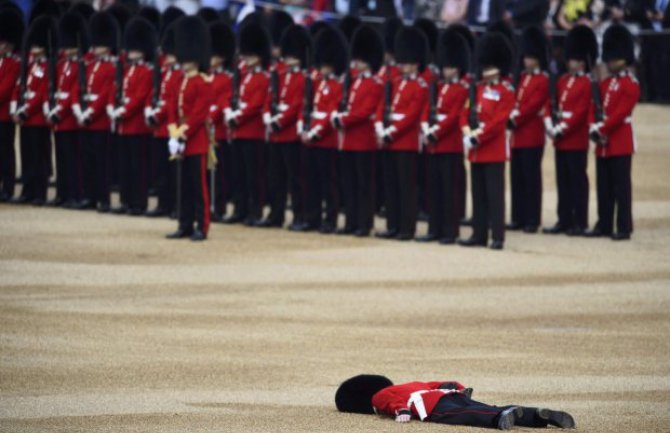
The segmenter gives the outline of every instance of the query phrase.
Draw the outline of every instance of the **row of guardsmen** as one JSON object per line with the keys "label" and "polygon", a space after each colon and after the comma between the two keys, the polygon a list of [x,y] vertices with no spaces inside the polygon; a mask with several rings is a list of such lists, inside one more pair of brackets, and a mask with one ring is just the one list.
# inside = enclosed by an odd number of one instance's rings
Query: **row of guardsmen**
{"label": "row of guardsmen", "polygon": [[[535,234],[540,225],[542,187],[541,162],[547,136],[554,142],[559,221],[543,232],[629,239],[633,229],[631,207],[631,159],[634,149],[631,115],[639,96],[639,85],[628,69],[634,60],[633,37],[623,25],[613,24],[604,35],[602,58],[610,74],[598,83],[592,73],[600,52],[594,33],[586,26],[575,26],[565,38],[566,73],[557,78],[549,69],[551,47],[541,28],[527,27],[519,37],[499,22],[477,38],[465,26],[453,25],[440,32],[432,21],[421,19],[408,26],[398,19],[387,19],[382,32],[349,16],[334,24],[319,21],[308,27],[294,24],[290,16],[279,10],[268,16],[257,11],[245,17],[234,32],[229,25],[206,14],[187,16],[172,6],[161,15],[147,7],[132,15],[118,5],[97,13],[79,4],[60,16],[46,12],[33,18],[24,38],[21,16],[13,7],[0,8],[0,128],[2,201],[14,197],[14,130],[19,123],[23,189],[14,202],[45,203],[51,166],[51,133],[56,145],[56,205],[138,215],[178,215],[179,227],[169,238],[206,239],[211,220],[260,227],[284,227],[288,202],[292,216],[289,230],[369,236],[380,201],[385,213],[386,229],[374,235],[381,238],[503,248],[506,228]],[[587,154],[592,141],[597,161],[598,223],[588,231]],[[466,172],[464,157],[469,160],[473,234],[460,239],[460,226],[465,214]],[[505,226],[505,162],[511,159],[511,223]],[[417,216],[424,205],[428,215],[428,233],[416,238]],[[110,209],[110,185],[118,182],[121,206]],[[157,208],[146,212],[150,184],[158,195]],[[345,226],[337,227],[338,215],[343,209]]]}

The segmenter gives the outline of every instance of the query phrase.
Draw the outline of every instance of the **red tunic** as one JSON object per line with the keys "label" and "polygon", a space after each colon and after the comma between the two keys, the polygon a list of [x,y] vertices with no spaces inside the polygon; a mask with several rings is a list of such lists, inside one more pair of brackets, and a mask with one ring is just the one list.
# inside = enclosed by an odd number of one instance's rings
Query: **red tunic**
{"label": "red tunic", "polygon": [[209,146],[209,137],[207,131],[209,116],[209,109],[212,103],[213,97],[211,79],[200,74],[190,77],[184,76],[180,84],[178,92],[176,96],[176,104],[171,106],[168,116],[168,123],[181,126],[185,125],[188,127],[185,132],[186,142],[184,154],[186,156],[207,154]]}
{"label": "red tunic", "polygon": [[10,110],[10,102],[19,78],[20,70],[20,58],[12,53],[0,56],[0,121],[6,122],[11,121]]}
{"label": "red tunic", "polygon": [[237,126],[234,131],[233,138],[240,139],[263,140],[265,137],[265,128],[262,118],[262,112],[267,93],[269,92],[269,75],[259,67],[252,69],[245,72],[240,87],[240,100],[239,107],[240,115],[236,118]]}
{"label": "red tunic", "polygon": [[512,133],[511,142],[512,148],[530,148],[543,147],[545,143],[545,131],[543,117],[543,111],[546,105],[549,94],[549,80],[547,74],[543,72],[529,73],[523,72],[521,76],[518,88],[516,92],[516,103],[515,112],[519,114],[513,118],[516,126]]}
{"label": "red tunic", "polygon": [[[278,115],[277,122],[281,129],[277,132],[271,132],[270,137],[270,142],[293,142],[299,140],[296,126],[299,116],[302,111],[304,99],[304,89],[305,79],[304,74],[299,68],[286,69],[284,73],[280,75],[280,80],[278,104]],[[269,114],[271,98],[269,91],[266,103],[265,111]]]}
{"label": "red tunic", "polygon": [[426,416],[430,415],[439,400],[446,394],[454,392],[455,390],[439,389],[441,385],[448,384],[457,390],[466,389],[463,385],[457,382],[434,381],[432,382],[412,382],[404,384],[391,386],[383,389],[375,394],[372,398],[372,403],[373,407],[378,414],[385,414],[391,416],[396,416],[400,410],[410,410],[414,416],[419,418],[423,421]]}
{"label": "red tunic", "polygon": [[312,143],[316,147],[336,149],[338,145],[338,136],[337,132],[330,122],[330,113],[337,110],[342,97],[342,83],[331,75],[325,79],[320,79],[314,95],[314,105],[311,119],[311,131],[313,131],[321,138]]}
{"label": "red tunic", "polygon": [[[561,136],[554,139],[554,145],[557,150],[566,151],[587,151],[589,146],[589,114],[592,109],[591,87],[589,78],[583,74],[564,74],[558,81],[556,87],[557,102],[560,115],[560,123],[564,125]],[[548,100],[545,109],[545,118],[549,117],[551,112],[550,102]]]}
{"label": "red tunic", "polygon": [[[392,90],[392,100],[390,112],[390,124],[392,140],[387,149],[393,151],[409,151],[418,152],[420,145],[420,122],[422,114],[428,101],[428,88],[424,79],[415,77],[411,78],[402,77],[393,82]],[[383,118],[384,104],[380,103],[377,113],[377,121],[382,122]]]}
{"label": "red tunic", "polygon": [[368,73],[360,73],[351,86],[349,95],[349,99],[346,112],[342,113],[341,120],[344,134],[341,150],[348,151],[373,151],[377,149],[377,142],[374,127],[376,112],[383,98],[383,84],[380,79]]}
{"label": "red tunic", "polygon": [[170,106],[176,104],[176,96],[183,78],[183,72],[179,69],[178,65],[163,66],[161,81],[159,104],[158,110],[154,115],[158,123],[153,132],[154,137],[161,138],[169,138],[168,126],[168,118],[167,114],[170,109]]}
{"label": "red tunic", "polygon": [[[471,162],[482,163],[505,162],[509,156],[509,151],[506,140],[506,127],[509,116],[514,106],[514,91],[511,85],[503,80],[493,84],[479,83],[477,87],[477,112],[482,132],[478,137],[479,145],[469,151],[468,157]],[[462,111],[460,121],[461,127],[468,125],[469,108],[467,107]]]}
{"label": "red tunic", "polygon": [[130,63],[126,64],[123,83],[123,90],[124,102],[123,107],[126,111],[122,114],[119,124],[119,135],[129,135],[150,134],[151,130],[146,123],[144,115],[144,108],[150,105],[151,101],[152,87],[152,71],[150,67],[143,62]]}
{"label": "red tunic", "polygon": [[210,118],[215,128],[215,139],[220,142],[229,140],[228,131],[223,114],[225,109],[230,107],[231,98],[233,93],[232,84],[232,75],[225,70],[219,69],[212,72],[212,91],[213,101],[210,110]]}
{"label": "red tunic", "polygon": [[636,149],[632,125],[632,114],[640,96],[640,87],[638,81],[627,70],[619,74],[609,77],[601,81],[600,86],[603,103],[603,111],[605,119],[600,131],[607,139],[606,145],[596,147],[596,155],[601,158],[632,155]]}
{"label": "red tunic", "polygon": [[376,75],[380,79],[384,82],[390,79],[392,83],[397,79],[401,77],[402,73],[397,65],[393,64],[384,64],[379,70]]}
{"label": "red tunic", "polygon": [[[48,126],[44,113],[44,105],[48,99],[48,71],[46,58],[43,57],[38,59],[30,59],[27,75],[26,86],[24,97],[24,112],[27,119],[23,124],[25,126],[32,126],[41,127]],[[19,98],[20,85],[17,85],[14,90],[12,98],[12,102],[17,103]],[[22,108],[17,105],[17,110]]]}
{"label": "red tunic", "polygon": [[[468,99],[468,84],[463,80],[455,82],[442,84],[439,88],[438,92],[437,107],[437,123],[438,127],[434,134],[437,139],[436,143],[427,145],[426,149],[428,154],[449,153],[463,153],[462,137],[462,133],[459,122],[461,113]],[[428,122],[429,118],[429,106],[427,104],[423,114],[422,122]]]}
{"label": "red tunic", "polygon": [[[87,129],[93,131],[106,131],[110,129],[110,122],[106,108],[113,91],[115,74],[115,66],[111,57],[102,57],[88,62],[86,66],[87,98],[88,108],[91,113]],[[81,105],[81,91],[76,92],[76,99],[75,103]]]}
{"label": "red tunic", "polygon": [[78,61],[73,59],[63,58],[58,62],[57,69],[57,77],[56,106],[49,108],[58,110],[56,112],[61,121],[54,125],[54,131],[72,131],[81,129],[72,110],[72,104],[79,100],[78,69]]}

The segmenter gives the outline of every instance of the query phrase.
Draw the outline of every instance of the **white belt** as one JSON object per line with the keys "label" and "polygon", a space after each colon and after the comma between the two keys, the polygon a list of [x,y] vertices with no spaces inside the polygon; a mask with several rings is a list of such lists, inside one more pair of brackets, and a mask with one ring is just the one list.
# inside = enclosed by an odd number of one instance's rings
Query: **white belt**
{"label": "white belt", "polygon": [[624,121],[625,124],[631,124],[632,122],[632,118],[633,117],[629,116],[625,118]]}
{"label": "white belt", "polygon": [[97,100],[99,96],[96,94],[87,94],[84,99],[85,100],[89,102],[92,102]]}
{"label": "white belt", "polygon": [[69,92],[57,92],[55,95],[56,98],[62,100],[64,100],[68,98],[69,96]]}
{"label": "white belt", "polygon": [[37,94],[33,91],[28,91],[24,92],[24,97],[26,100],[29,99],[31,99]]}
{"label": "white belt", "polygon": [[390,116],[390,120],[393,121],[400,121],[404,119],[405,118],[405,114],[399,113],[391,113]]}
{"label": "white belt", "polygon": [[280,103],[277,108],[280,112],[284,112],[284,111],[288,110],[289,106],[288,105],[284,103]]}
{"label": "white belt", "polygon": [[433,392],[437,391],[441,392],[445,395],[450,394],[457,393],[461,392],[459,390],[449,389],[439,389],[435,390],[424,390],[413,392],[410,396],[407,403],[407,407],[411,409],[412,405],[413,405],[419,416],[422,422],[428,416],[423,399],[422,394],[429,392]]}
{"label": "white belt", "polygon": [[440,122],[444,121],[447,117],[447,115],[445,114],[437,114],[436,117],[437,121]]}
{"label": "white belt", "polygon": [[325,112],[312,112],[312,114],[311,115],[313,119],[320,120],[326,119],[328,114]]}
{"label": "white belt", "polygon": [[573,115],[573,113],[571,112],[565,112],[565,111],[561,113],[561,117],[564,119],[571,119]]}

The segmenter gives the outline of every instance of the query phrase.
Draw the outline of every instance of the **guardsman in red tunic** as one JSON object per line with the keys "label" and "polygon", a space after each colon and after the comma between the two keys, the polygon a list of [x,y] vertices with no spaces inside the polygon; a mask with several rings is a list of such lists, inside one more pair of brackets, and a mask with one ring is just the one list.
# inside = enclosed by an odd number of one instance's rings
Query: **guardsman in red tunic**
{"label": "guardsman in red tunic", "polygon": [[482,81],[476,87],[476,119],[472,122],[470,109],[472,102],[462,111],[460,122],[463,133],[463,143],[468,151],[468,158],[471,164],[471,179],[473,203],[473,233],[469,239],[459,240],[459,244],[465,246],[487,246],[490,228],[492,237],[491,249],[502,250],[504,243],[504,216],[505,212],[504,199],[504,175],[505,161],[510,157],[506,136],[507,121],[514,107],[514,89],[502,77],[508,73],[512,59],[512,50],[505,36],[494,31],[481,36],[477,59],[482,73]]}
{"label": "guardsman in red tunic", "polygon": [[506,227],[510,230],[521,230],[525,233],[536,233],[541,222],[542,194],[542,162],[545,140],[543,113],[548,100],[549,80],[545,71],[547,67],[547,40],[543,30],[538,27],[531,26],[524,29],[521,40],[521,55],[523,56],[524,70],[521,74],[516,92],[516,104],[508,123],[508,127],[511,131],[511,196],[512,202],[511,223]]}
{"label": "guardsman in red tunic", "polygon": [[53,206],[64,206],[72,208],[77,206],[82,197],[82,186],[80,168],[78,162],[80,158],[80,127],[72,107],[79,99],[79,89],[78,74],[80,61],[85,63],[85,59],[78,56],[88,51],[88,31],[86,22],[78,13],[70,12],[62,16],[59,22],[59,44],[62,55],[57,65],[57,85],[55,97],[55,105],[50,107],[47,119],[54,131],[57,181],[56,182],[56,197],[48,203]]}
{"label": "guardsman in red tunic", "polygon": [[257,223],[261,217],[263,184],[259,164],[265,138],[265,126],[263,122],[263,107],[269,87],[269,78],[265,69],[270,61],[270,38],[265,28],[256,22],[250,22],[242,26],[239,35],[239,51],[246,70],[242,77],[239,89],[239,103],[224,110],[225,118],[228,126],[232,131],[232,141],[233,176],[235,185],[234,194],[234,213],[223,220],[226,223],[244,223],[251,226]]}
{"label": "guardsman in red tunic", "polygon": [[286,69],[279,77],[279,84],[277,94],[269,93],[263,115],[269,138],[269,172],[270,198],[270,215],[257,225],[264,227],[283,227],[287,196],[290,191],[293,220],[288,230],[299,231],[303,225],[304,202],[300,166],[302,148],[297,128],[298,119],[303,107],[305,79],[307,58],[311,51],[311,38],[308,31],[303,26],[291,25],[285,30],[281,43],[281,53]]}
{"label": "guardsman in red tunic", "polygon": [[182,193],[179,214],[179,225],[177,231],[167,236],[170,240],[188,237],[194,241],[206,240],[210,222],[210,214],[206,175],[207,167],[207,157],[210,144],[210,120],[209,109],[215,97],[212,93],[211,78],[203,74],[210,68],[210,33],[208,27],[200,17],[189,16],[179,19],[175,24],[176,55],[184,73],[177,95],[177,103],[169,105],[170,154],[181,158],[181,183],[178,187]]}
{"label": "guardsman in red tunic", "polygon": [[[26,64],[25,77],[20,77],[12,98],[11,106],[16,108],[10,111],[15,122],[21,125],[20,135],[21,145],[21,160],[23,187],[21,194],[14,202],[21,203],[31,203],[38,206],[42,205],[46,202],[51,155],[50,130],[46,118],[46,113],[48,109],[48,94],[50,69],[48,63],[49,49],[56,49],[57,37],[56,25],[51,17],[44,15],[35,19],[31,25],[26,40],[27,49],[23,60]],[[55,76],[52,80],[55,92]]]}
{"label": "guardsman in red tunic", "polygon": [[376,75],[383,62],[383,42],[377,31],[366,25],[361,25],[354,34],[351,43],[351,55],[356,72],[356,78],[351,83],[348,89],[344,87],[343,94],[346,98],[344,110],[331,113],[331,122],[341,132],[342,136],[339,148],[342,152],[342,170],[341,174],[345,204],[345,227],[338,231],[338,234],[353,234],[359,237],[368,237],[373,226],[374,208],[374,162],[378,146],[374,127],[376,112],[383,97],[383,84]]}
{"label": "guardsman in red tunic", "polygon": [[587,69],[590,65],[594,65],[598,56],[598,46],[595,34],[588,26],[578,25],[569,31],[565,43],[565,54],[568,72],[559,78],[556,87],[556,96],[557,112],[553,114],[550,101],[546,102],[544,123],[547,134],[552,139],[555,150],[555,169],[558,200],[557,207],[558,221],[554,226],[544,228],[542,233],[553,234],[583,235],[588,225],[589,182],[587,172],[589,141],[589,117],[592,106],[591,85]]}
{"label": "guardsman in red tunic", "polygon": [[458,32],[448,29],[440,37],[438,46],[439,58],[443,73],[444,81],[437,86],[436,106],[426,105],[422,118],[422,129],[424,144],[428,158],[428,198],[429,210],[428,233],[416,239],[425,242],[438,240],[442,244],[454,244],[459,236],[459,223],[463,214],[465,169],[463,159],[462,132],[460,128],[460,115],[467,101],[469,84],[463,79],[469,68],[470,49],[467,40]]}
{"label": "guardsman in red tunic", "polygon": [[428,91],[426,83],[419,75],[426,66],[428,54],[428,43],[422,31],[415,27],[404,27],[399,30],[396,37],[395,48],[396,59],[403,74],[393,84],[391,99],[380,104],[376,119],[375,127],[380,147],[386,149],[384,156],[384,179],[385,203],[387,227],[385,231],[376,233],[376,237],[386,239],[409,240],[414,238],[416,228],[417,208],[417,186],[416,177],[417,155],[420,149],[420,120],[428,100]]}
{"label": "guardsman in red tunic", "polygon": [[81,159],[78,168],[82,175],[83,199],[78,205],[79,208],[97,207],[98,211],[104,213],[110,211],[111,129],[110,119],[107,113],[107,104],[113,94],[115,71],[115,60],[112,56],[113,52],[119,49],[117,45],[119,30],[117,22],[109,12],[98,12],[93,15],[89,22],[93,58],[86,65],[86,89],[78,89],[77,98],[71,107],[80,127],[80,149]]}
{"label": "guardsman in red tunic", "polygon": [[8,8],[0,11],[0,202],[6,202],[13,199],[15,183],[15,151],[14,147],[15,125],[10,115],[10,102],[20,74],[21,64],[20,58],[16,55],[16,51],[20,49],[24,28],[22,16],[15,11]]}
{"label": "guardsman in red tunic", "polygon": [[[347,43],[341,32],[336,28],[329,25],[318,33],[314,43],[314,62],[319,71],[320,79],[314,82],[313,104],[311,113],[303,111],[298,127],[306,148],[306,172],[305,181],[307,185],[305,208],[305,222],[311,227],[317,227],[322,234],[330,234],[336,231],[340,197],[337,180],[338,132],[330,123],[329,114],[337,110],[342,98],[342,84],[339,78],[348,68]],[[325,202],[325,214],[323,205]]]}
{"label": "guardsman in red tunic", "polygon": [[386,376],[365,374],[352,377],[343,382],[335,393],[335,401],[338,411],[348,413],[371,414],[392,418],[399,423],[407,423],[414,419],[426,422],[454,425],[460,425],[508,430],[515,426],[535,428],[545,428],[551,425],[560,428],[575,428],[575,420],[569,413],[542,408],[515,406],[494,406],[472,400],[473,390],[456,381],[411,382],[395,385]]}
{"label": "guardsman in red tunic", "polygon": [[[602,59],[607,65],[610,76],[601,81],[600,86],[602,101],[603,121],[595,118],[589,132],[596,143],[596,156],[598,207],[598,221],[593,230],[586,234],[592,237],[609,236],[614,240],[628,240],[633,232],[631,171],[632,157],[636,147],[632,123],[632,114],[640,96],[640,85],[628,68],[635,62],[633,37],[625,26],[616,24],[607,29],[604,36]],[[614,218],[616,212],[616,232],[614,232]]]}
{"label": "guardsman in red tunic", "polygon": [[214,171],[209,173],[211,189],[210,194],[213,205],[212,221],[222,221],[226,213],[226,206],[232,195],[232,169],[231,152],[229,138],[230,133],[224,120],[224,111],[230,107],[233,90],[233,72],[231,71],[235,57],[236,42],[234,33],[228,25],[222,22],[211,23],[209,28],[212,42],[212,52],[210,72],[212,76],[212,91],[214,98],[210,110],[211,123],[213,124],[216,143],[215,149],[217,158],[217,163]]}
{"label": "guardsman in red tunic", "polygon": [[[174,27],[163,21],[163,35],[161,41],[161,52],[163,56],[159,93],[156,105],[145,108],[145,114],[147,122],[153,129],[152,150],[156,172],[155,185],[158,200],[156,208],[146,213],[148,217],[157,217],[175,214],[175,201],[176,187],[175,170],[169,158],[168,145],[169,133],[167,128],[170,105],[176,103],[176,96],[183,77],[180,66],[176,60],[175,52]],[[180,17],[176,14],[170,18],[174,21]]]}
{"label": "guardsman in red tunic", "polygon": [[151,130],[145,121],[144,108],[151,105],[152,83],[152,69],[150,63],[155,55],[157,39],[155,28],[146,19],[137,17],[129,22],[125,30],[124,45],[127,55],[122,91],[123,95],[122,105],[113,107],[111,114],[112,119],[118,126],[121,148],[120,147],[121,163],[120,180],[121,206],[112,210],[116,213],[128,213],[132,215],[142,215],[147,211],[148,191],[148,177],[147,168],[148,148],[151,137]]}

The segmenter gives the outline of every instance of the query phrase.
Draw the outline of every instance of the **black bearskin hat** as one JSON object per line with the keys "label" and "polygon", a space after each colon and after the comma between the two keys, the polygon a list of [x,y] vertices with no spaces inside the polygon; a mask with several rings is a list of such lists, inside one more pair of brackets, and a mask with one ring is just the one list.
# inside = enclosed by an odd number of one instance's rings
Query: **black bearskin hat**
{"label": "black bearskin hat", "polygon": [[474,51],[475,45],[475,37],[468,27],[462,24],[451,24],[447,29],[447,31],[454,32],[460,34],[466,41],[471,52]]}
{"label": "black bearskin hat", "polygon": [[403,22],[400,18],[396,17],[390,17],[385,20],[383,27],[383,31],[385,51],[392,54],[395,52],[395,39],[398,32],[403,26]]}
{"label": "black bearskin hat", "polygon": [[486,33],[492,33],[496,32],[500,33],[506,37],[512,48],[513,48],[516,40],[515,34],[513,29],[506,21],[499,20],[489,24],[486,29]]}
{"label": "black bearskin hat", "polygon": [[175,55],[176,46],[175,33],[175,24],[180,20],[178,19],[167,27],[164,32],[160,42],[161,46],[161,52],[166,55]]}
{"label": "black bearskin hat", "polygon": [[162,40],[168,27],[174,22],[181,17],[185,16],[185,12],[181,9],[174,6],[170,6],[164,10],[161,16],[160,32],[161,40]]}
{"label": "black bearskin hat", "polygon": [[120,40],[120,32],[118,23],[114,17],[110,13],[103,11],[94,14],[89,21],[89,29],[91,40],[91,46],[96,47],[109,47],[114,51],[118,50],[118,44]]}
{"label": "black bearskin hat", "polygon": [[341,31],[346,38],[350,43],[356,30],[362,25],[362,21],[358,17],[351,15],[347,15],[338,21],[338,26]]}
{"label": "black bearskin hat", "polygon": [[460,30],[455,29],[451,26],[443,32],[438,41],[438,62],[440,68],[449,67],[458,68],[462,75],[467,73],[470,70],[471,48]]}
{"label": "black bearskin hat", "polygon": [[338,411],[343,412],[366,414],[373,414],[372,398],[375,394],[383,389],[393,385],[392,380],[380,375],[371,375],[363,374],[348,379],[341,384],[337,390],[335,396],[335,401]]}
{"label": "black bearskin hat", "polygon": [[198,64],[201,72],[205,72],[210,68],[211,45],[211,40],[209,28],[203,19],[197,16],[187,16],[180,19],[174,23],[174,32],[176,47],[175,52],[178,63],[188,63],[193,62]]}
{"label": "black bearskin hat", "polygon": [[140,3],[139,0],[116,0],[116,5],[119,5],[124,7],[130,12],[131,16],[133,16],[138,12],[140,7]]}
{"label": "black bearskin hat", "polygon": [[161,19],[161,15],[159,11],[155,8],[150,6],[144,6],[140,8],[140,9],[137,15],[145,19],[151,23],[154,27],[156,31],[160,31]]}
{"label": "black bearskin hat", "polygon": [[499,69],[501,75],[508,75],[513,61],[513,53],[507,37],[500,33],[496,32],[490,32],[485,34],[479,39],[478,54],[478,63],[481,71],[486,67],[495,67]]}
{"label": "black bearskin hat", "polygon": [[69,11],[77,13],[81,15],[84,19],[88,21],[95,12],[95,10],[92,5],[83,1],[81,1],[72,5]]}
{"label": "black bearskin hat", "polygon": [[602,60],[606,62],[614,60],[624,60],[628,66],[635,62],[634,43],[633,37],[629,30],[624,25],[618,24],[613,24],[606,30],[603,38],[602,55]]}
{"label": "black bearskin hat", "polygon": [[439,32],[437,27],[434,21],[429,19],[424,18],[420,18],[414,21],[414,26],[423,31],[426,37],[428,42],[431,55],[435,54]]}
{"label": "black bearskin hat", "polygon": [[264,27],[267,29],[267,21],[266,17],[263,13],[258,11],[254,11],[246,15],[239,23],[237,27],[238,32],[245,26],[251,23],[255,23]]}
{"label": "black bearskin hat", "polygon": [[220,20],[221,18],[220,14],[212,7],[203,7],[197,11],[197,16],[207,23],[211,23]]}
{"label": "black bearskin hat", "polygon": [[23,10],[15,3],[11,0],[0,0],[0,11],[3,11],[8,9],[12,10],[18,14],[21,18],[22,21],[24,17],[24,15]]}
{"label": "black bearskin hat", "polygon": [[333,67],[336,75],[340,75],[346,71],[349,65],[347,40],[339,29],[330,25],[326,25],[317,35],[314,42],[315,51],[314,55],[315,67],[326,65]]}
{"label": "black bearskin hat", "polygon": [[321,30],[326,29],[324,28],[331,27],[329,23],[325,21],[316,21],[309,26],[309,31],[312,38],[315,38]]}
{"label": "black bearskin hat", "polygon": [[311,62],[312,50],[312,41],[309,32],[302,25],[290,25],[284,32],[280,43],[281,53],[281,57],[292,57],[300,59],[301,67],[304,68],[308,66]]}
{"label": "black bearskin hat", "polygon": [[280,46],[283,34],[286,29],[294,24],[294,21],[291,15],[286,12],[282,10],[274,10],[270,16],[269,21],[269,27],[273,46],[276,47]]}
{"label": "black bearskin hat", "polygon": [[89,35],[86,23],[83,17],[77,13],[73,12],[66,12],[61,18],[58,25],[59,37],[59,46],[62,48],[75,48],[79,47],[84,54],[89,49]]}
{"label": "black bearskin hat", "polygon": [[119,27],[119,30],[123,33],[129,21],[132,17],[130,10],[126,7],[119,3],[116,3],[105,10],[109,13],[115,18]]}
{"label": "black bearskin hat", "polygon": [[421,72],[425,68],[428,56],[428,42],[424,32],[415,26],[404,26],[399,29],[395,38],[394,49],[396,62],[400,64],[418,64]]}
{"label": "black bearskin hat", "polygon": [[25,29],[21,15],[10,8],[0,10],[0,41],[8,42],[13,45],[15,50],[19,50],[21,47],[21,42]]}
{"label": "black bearskin hat", "polygon": [[252,21],[242,27],[239,34],[239,52],[243,55],[255,55],[260,57],[263,67],[268,67],[271,57],[271,42],[270,37],[267,31],[263,26],[256,22]]}
{"label": "black bearskin hat", "polygon": [[381,68],[383,62],[383,42],[378,32],[373,28],[367,25],[362,25],[353,33],[351,44],[351,58],[354,60],[361,60],[369,64],[374,74]]}
{"label": "black bearskin hat", "polygon": [[209,28],[210,34],[212,55],[216,55],[222,57],[224,60],[224,67],[229,68],[232,64],[236,48],[236,38],[230,26],[222,21],[217,21],[219,22],[210,23]]}
{"label": "black bearskin hat", "polygon": [[547,70],[548,65],[548,60],[547,56],[548,46],[548,41],[544,32],[539,26],[528,26],[523,31],[521,39],[521,54],[526,57],[534,58],[539,60],[541,69]]}
{"label": "black bearskin hat", "polygon": [[577,25],[568,32],[565,42],[565,58],[568,60],[572,59],[585,62],[588,67],[592,67],[597,60],[599,51],[596,37],[592,29],[585,25]]}
{"label": "black bearskin hat", "polygon": [[28,52],[31,47],[40,47],[44,49],[47,56],[50,55],[50,50],[57,50],[58,45],[57,34],[57,26],[55,21],[50,15],[42,15],[33,21],[28,31],[25,42],[25,48]]}
{"label": "black bearskin hat", "polygon": [[149,62],[153,61],[157,44],[157,38],[156,31],[152,24],[145,19],[140,17],[134,17],[127,24],[124,34],[124,48],[126,52],[135,51],[139,51],[143,53],[145,61]]}
{"label": "black bearskin hat", "polygon": [[53,0],[39,0],[33,7],[30,12],[29,23],[31,23],[38,18],[42,16],[48,16],[55,19],[58,19],[60,15],[60,9],[57,3]]}

